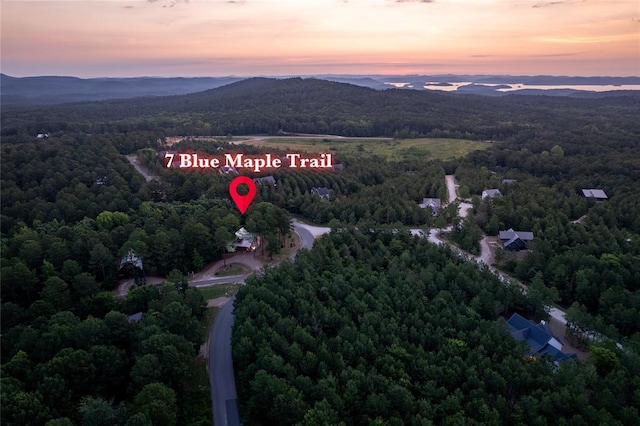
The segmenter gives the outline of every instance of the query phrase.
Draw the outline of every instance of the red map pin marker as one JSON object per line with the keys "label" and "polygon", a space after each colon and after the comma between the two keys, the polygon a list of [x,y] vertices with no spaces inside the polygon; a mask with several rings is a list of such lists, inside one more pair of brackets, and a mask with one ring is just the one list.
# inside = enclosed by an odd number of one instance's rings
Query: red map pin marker
{"label": "red map pin marker", "polygon": [[[251,203],[256,193],[256,188],[255,184],[252,179],[246,176],[237,176],[231,183],[229,187],[229,192],[231,197],[235,203],[241,213],[244,214]],[[240,184],[244,184],[248,186],[248,193],[245,195],[241,195],[237,192],[237,188]]]}

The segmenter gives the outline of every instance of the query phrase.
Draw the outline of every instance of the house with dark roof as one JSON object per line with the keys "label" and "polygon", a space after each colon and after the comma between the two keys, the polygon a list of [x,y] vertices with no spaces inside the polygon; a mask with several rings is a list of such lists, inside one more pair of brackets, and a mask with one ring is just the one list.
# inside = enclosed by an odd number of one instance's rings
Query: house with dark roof
{"label": "house with dark roof", "polygon": [[502,182],[502,184],[512,184],[517,183],[517,180],[513,179],[503,179]]}
{"label": "house with dark roof", "polygon": [[501,241],[505,250],[514,251],[518,251],[523,250],[527,248],[527,243],[535,238],[534,237],[533,232],[523,231],[515,231],[511,228],[504,231],[499,231],[499,238]]}
{"label": "house with dark roof", "polygon": [[499,197],[500,196],[502,195],[499,189],[485,189],[487,190],[483,190],[482,193],[481,197],[482,199]]}
{"label": "house with dark roof", "polygon": [[344,165],[341,163],[335,163],[337,164],[333,164],[332,167],[333,170],[344,170]]}
{"label": "house with dark roof", "polygon": [[601,189],[582,189],[582,192],[585,198],[588,198],[596,200],[596,202],[601,202],[608,199],[608,198],[605,192]]}
{"label": "house with dark roof", "polygon": [[528,347],[527,356],[550,357],[556,363],[576,358],[576,354],[567,354],[562,352],[562,343],[553,333],[550,327],[546,322],[542,321],[538,324],[525,318],[515,312],[507,321],[510,333],[517,341],[525,341]]}
{"label": "house with dark roof", "polygon": [[264,177],[258,178],[254,178],[253,180],[254,184],[259,185],[264,185],[262,184],[275,186],[276,185],[276,181],[274,177],[270,175]]}
{"label": "house with dark roof", "polygon": [[332,193],[332,190],[328,188],[324,187],[312,187],[310,191],[311,195],[316,195],[324,199],[329,199]]}
{"label": "house with dark roof", "polygon": [[430,208],[432,213],[432,216],[437,216],[439,213],[441,205],[441,200],[438,198],[423,198],[423,200],[421,204],[419,204],[419,207],[423,209],[426,208]]}

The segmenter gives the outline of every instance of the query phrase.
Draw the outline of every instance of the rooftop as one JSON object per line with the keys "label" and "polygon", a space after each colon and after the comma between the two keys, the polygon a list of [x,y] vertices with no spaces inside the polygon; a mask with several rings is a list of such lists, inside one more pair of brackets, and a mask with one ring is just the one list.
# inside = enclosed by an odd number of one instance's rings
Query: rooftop
{"label": "rooftop", "polygon": [[583,195],[587,198],[604,199],[608,199],[607,195],[606,194],[603,190],[599,189],[582,189],[582,191]]}

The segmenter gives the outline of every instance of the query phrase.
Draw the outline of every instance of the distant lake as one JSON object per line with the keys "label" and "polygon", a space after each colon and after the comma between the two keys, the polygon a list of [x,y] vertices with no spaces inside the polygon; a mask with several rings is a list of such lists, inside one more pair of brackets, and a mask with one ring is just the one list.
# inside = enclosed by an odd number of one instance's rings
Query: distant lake
{"label": "distant lake", "polygon": [[598,92],[622,90],[640,90],[640,85],[538,85],[516,84],[505,84],[512,87],[510,88],[499,88],[498,91],[503,92],[526,89],[548,90],[557,89],[564,89],[581,90]]}
{"label": "distant lake", "polygon": [[[468,82],[427,82],[421,87],[430,90],[446,91],[450,92],[455,91],[464,86],[475,84],[477,86],[495,87],[500,86],[495,91],[504,92],[508,92],[527,89],[545,90],[562,89],[567,89],[598,92],[625,90],[640,90],[640,85],[536,85],[516,83],[477,83],[466,81]],[[397,88],[415,88],[413,84],[408,82],[386,82],[384,83]]]}

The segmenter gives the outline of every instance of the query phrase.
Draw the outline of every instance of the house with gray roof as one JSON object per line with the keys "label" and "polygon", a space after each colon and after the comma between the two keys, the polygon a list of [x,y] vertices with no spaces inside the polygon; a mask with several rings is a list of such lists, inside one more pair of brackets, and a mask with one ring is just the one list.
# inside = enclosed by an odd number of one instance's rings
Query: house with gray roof
{"label": "house with gray roof", "polygon": [[605,192],[601,189],[582,189],[582,192],[585,198],[595,199],[597,203],[598,202],[601,202],[608,199],[608,198]]}
{"label": "house with gray roof", "polygon": [[423,200],[421,204],[419,204],[419,207],[423,209],[426,208],[430,208],[432,213],[432,216],[437,216],[439,213],[441,205],[441,200],[438,198],[423,198]]}
{"label": "house with gray roof", "polygon": [[504,231],[499,231],[499,238],[501,241],[505,250],[512,251],[518,251],[523,250],[527,248],[527,243],[535,238],[534,237],[533,232],[523,231],[515,231],[511,228]]}
{"label": "house with gray roof", "polygon": [[500,196],[502,195],[499,189],[485,189],[487,190],[483,190],[482,193],[481,197],[482,199],[499,197]]}

